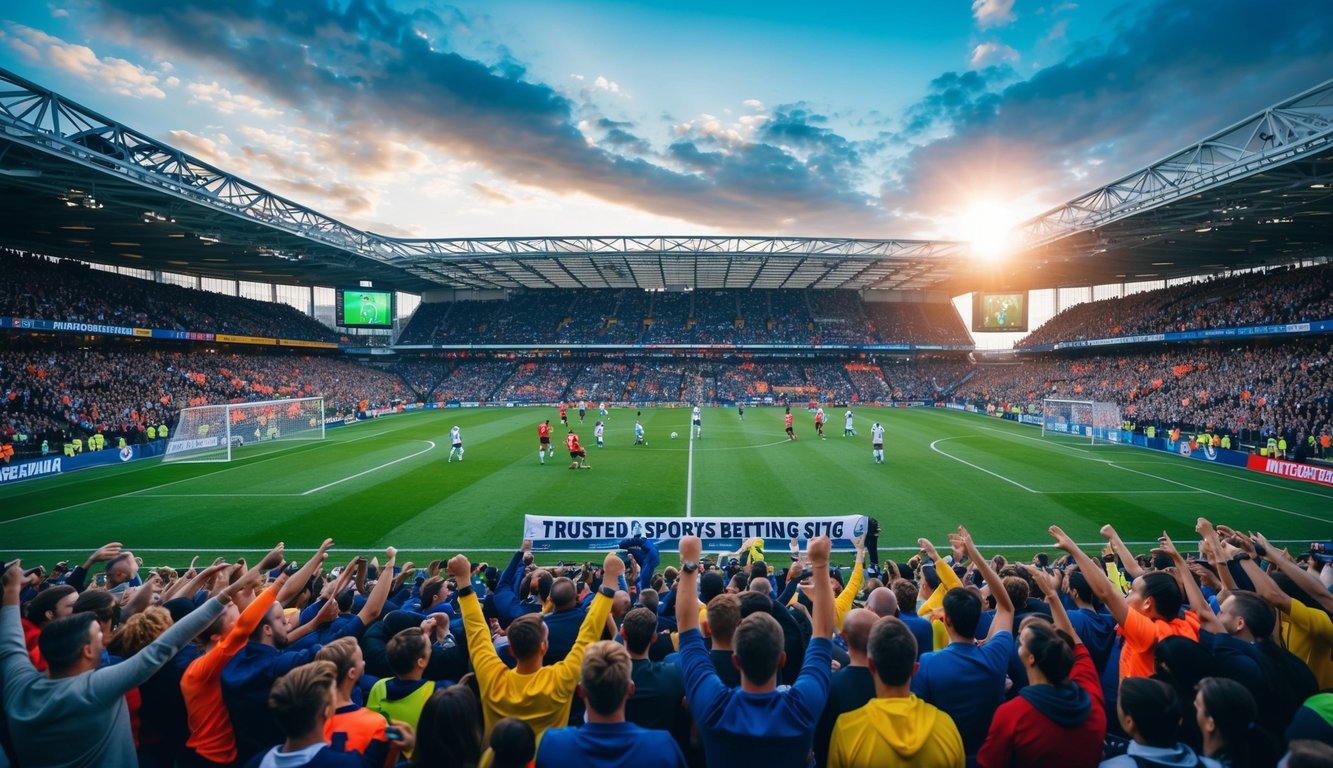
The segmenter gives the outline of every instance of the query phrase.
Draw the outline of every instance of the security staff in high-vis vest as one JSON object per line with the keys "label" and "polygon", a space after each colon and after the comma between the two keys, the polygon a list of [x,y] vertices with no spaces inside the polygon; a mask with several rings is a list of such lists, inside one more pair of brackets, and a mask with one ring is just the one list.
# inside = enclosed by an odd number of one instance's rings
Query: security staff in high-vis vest
{"label": "security staff in high-vis vest", "polygon": [[127,442],[125,436],[118,437],[118,448],[123,449],[127,447]]}
{"label": "security staff in high-vis vest", "polygon": [[1270,436],[1267,440],[1266,449],[1261,451],[1261,456],[1277,456],[1278,442],[1275,437]]}
{"label": "security staff in high-vis vest", "polygon": [[49,442],[44,439],[41,444],[41,455],[45,456],[49,454]]}
{"label": "security staff in high-vis vest", "polygon": [[167,425],[163,424],[158,425],[158,435],[159,439],[167,439],[169,435]]}
{"label": "security staff in high-vis vest", "polygon": [[153,441],[157,439],[157,428],[153,425],[148,425],[146,432],[147,438],[149,441]]}
{"label": "security staff in high-vis vest", "polygon": [[1278,438],[1277,448],[1278,452],[1277,456],[1284,458],[1286,458],[1288,446],[1286,438],[1284,436]]}
{"label": "security staff in high-vis vest", "polygon": [[1148,425],[1145,429],[1145,435],[1150,439],[1155,438],[1156,434],[1156,429],[1155,425]]}
{"label": "security staff in high-vis vest", "polygon": [[75,453],[83,453],[83,442],[82,438],[75,437],[72,442],[73,442]]}
{"label": "security staff in high-vis vest", "polygon": [[1223,449],[1230,450],[1232,446],[1231,439],[1229,434],[1224,434],[1221,439],[1221,446]]}

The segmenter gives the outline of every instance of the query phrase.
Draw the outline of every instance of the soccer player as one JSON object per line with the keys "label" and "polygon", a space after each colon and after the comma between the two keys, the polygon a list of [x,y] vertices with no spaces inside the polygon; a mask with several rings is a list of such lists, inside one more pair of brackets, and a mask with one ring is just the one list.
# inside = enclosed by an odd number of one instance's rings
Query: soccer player
{"label": "soccer player", "polygon": [[692,418],[692,428],[696,439],[701,438],[701,410],[699,404],[693,407]]}
{"label": "soccer player", "polygon": [[785,412],[784,420],[785,424],[785,431],[788,436],[789,441],[793,441],[797,439],[797,437],[794,433],[793,424],[793,418],[790,410],[790,406],[787,406]]}
{"label": "soccer player", "polygon": [[579,418],[580,423],[584,422],[586,411],[586,402],[582,400],[577,402]]}
{"label": "soccer player", "polygon": [[599,415],[604,419],[609,419],[609,414],[606,401],[601,401],[599,405]]}
{"label": "soccer player", "polygon": [[595,425],[594,433],[597,445],[600,448],[604,447],[604,425],[602,421],[598,420]]}
{"label": "soccer player", "polygon": [[360,309],[361,321],[367,324],[378,324],[378,309],[372,301],[372,297],[368,294],[362,294],[361,299],[362,301]]}
{"label": "soccer player", "polygon": [[586,451],[580,444],[577,434],[573,430],[569,430],[566,439],[567,447],[569,451],[571,460],[570,469],[585,468],[591,468],[586,461]]}
{"label": "soccer player", "polygon": [[883,441],[884,429],[880,423],[876,422],[872,425],[872,455],[876,464],[883,464],[884,460]]}
{"label": "soccer player", "polygon": [[849,407],[844,416],[845,422],[844,437],[851,436],[857,436],[854,427],[854,416],[852,411]]}
{"label": "soccer player", "polygon": [[744,417],[744,413],[745,407],[744,402],[737,402],[738,412],[739,421],[743,421]]}
{"label": "soccer player", "polygon": [[822,407],[817,407],[815,412],[814,421],[818,437],[822,440],[826,438],[824,434],[824,427],[825,415]]}
{"label": "soccer player", "polygon": [[644,429],[640,421],[636,419],[635,428],[635,445],[647,445],[644,434]]}
{"label": "soccer player", "polygon": [[546,457],[553,457],[553,450],[550,440],[551,429],[549,419],[538,425],[539,447],[539,460],[544,466]]}
{"label": "soccer player", "polygon": [[562,425],[568,426],[567,415],[567,407],[562,401],[559,406],[559,418]]}
{"label": "soccer player", "polygon": [[447,463],[452,462],[456,454],[460,464],[463,459],[463,449],[460,426],[454,425],[450,431],[451,449]]}

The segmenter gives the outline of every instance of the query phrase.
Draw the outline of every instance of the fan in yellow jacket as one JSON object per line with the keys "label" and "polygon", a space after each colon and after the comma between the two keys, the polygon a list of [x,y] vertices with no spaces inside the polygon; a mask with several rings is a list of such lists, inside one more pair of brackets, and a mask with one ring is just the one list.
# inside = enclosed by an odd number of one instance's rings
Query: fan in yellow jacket
{"label": "fan in yellow jacket", "polygon": [[[583,655],[588,645],[599,639],[606,626],[619,576],[625,572],[625,563],[613,552],[605,557],[602,586],[588,610],[574,645],[562,661],[548,666],[541,666],[547,647],[547,629],[539,614],[529,614],[514,620],[508,628],[509,650],[518,662],[512,671],[500,660],[477,598],[469,585],[458,591],[471,660],[481,692],[486,740],[496,722],[506,717],[517,717],[531,726],[538,741],[547,729],[568,724],[571,702],[580,677]],[[465,556],[459,555],[449,561],[448,570],[460,585],[470,584],[472,567]]]}
{"label": "fan in yellow jacket", "polygon": [[916,668],[916,642],[911,630],[896,617],[882,617],[872,628],[867,646],[870,668],[876,688],[876,697],[862,707],[839,716],[832,734],[828,765],[832,768],[894,768],[898,766],[918,766],[936,768],[962,768],[965,763],[965,753],[960,732],[948,714],[911,694],[911,678]]}

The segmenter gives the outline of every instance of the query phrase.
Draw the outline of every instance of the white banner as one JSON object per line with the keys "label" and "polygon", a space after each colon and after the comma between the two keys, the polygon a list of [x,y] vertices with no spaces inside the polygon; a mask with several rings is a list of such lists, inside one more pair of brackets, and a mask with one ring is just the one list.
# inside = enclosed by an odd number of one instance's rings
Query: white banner
{"label": "white banner", "polygon": [[867,532],[867,515],[852,515],[829,517],[777,517],[773,518],[727,517],[690,518],[678,517],[553,517],[538,515],[525,515],[523,538],[532,540],[534,551],[604,551],[617,548],[622,540],[639,535],[652,540],[663,550],[676,551],[679,539],[692,534],[702,539],[704,552],[737,551],[744,539],[755,537],[765,539],[766,552],[787,552],[789,539],[796,538],[803,543],[822,534],[832,537],[834,549],[849,550],[854,548],[852,539]]}

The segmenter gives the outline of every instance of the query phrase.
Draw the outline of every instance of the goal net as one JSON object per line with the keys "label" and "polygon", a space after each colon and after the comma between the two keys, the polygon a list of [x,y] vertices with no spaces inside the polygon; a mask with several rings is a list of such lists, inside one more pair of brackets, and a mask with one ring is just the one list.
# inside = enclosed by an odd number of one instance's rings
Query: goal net
{"label": "goal net", "polygon": [[1088,439],[1090,443],[1106,442],[1120,443],[1122,425],[1120,407],[1110,402],[1045,399],[1042,406],[1042,434],[1064,434]]}
{"label": "goal net", "polygon": [[324,398],[315,397],[232,404],[205,405],[183,409],[166,447],[163,462],[230,462],[235,448],[251,444],[283,441],[324,439]]}

